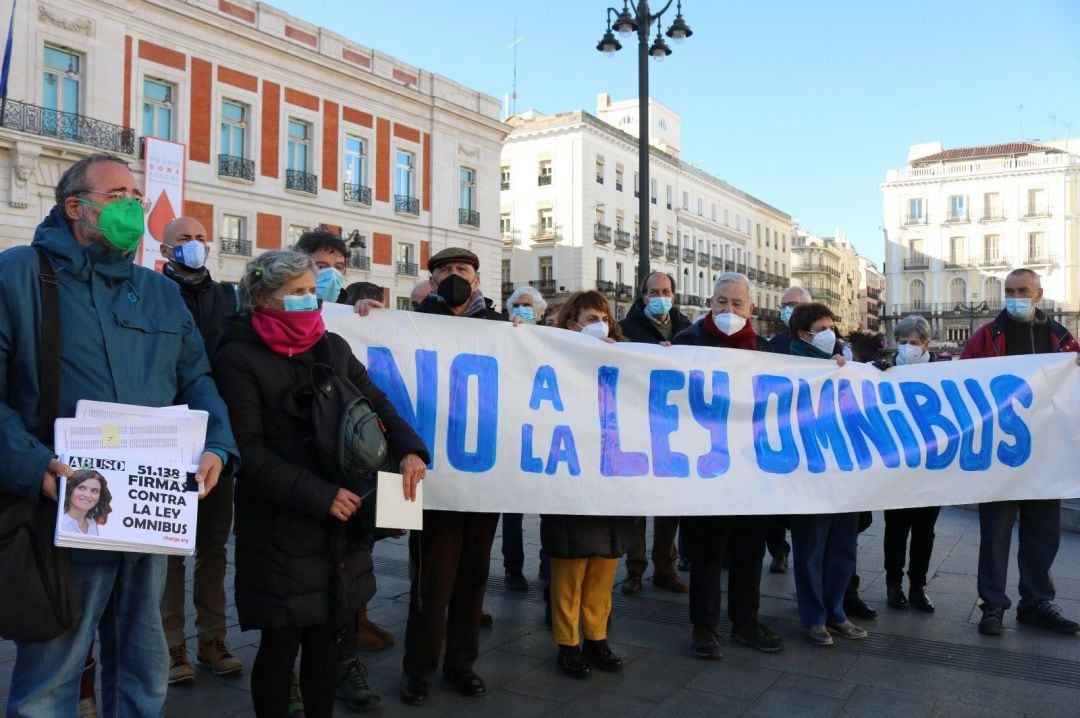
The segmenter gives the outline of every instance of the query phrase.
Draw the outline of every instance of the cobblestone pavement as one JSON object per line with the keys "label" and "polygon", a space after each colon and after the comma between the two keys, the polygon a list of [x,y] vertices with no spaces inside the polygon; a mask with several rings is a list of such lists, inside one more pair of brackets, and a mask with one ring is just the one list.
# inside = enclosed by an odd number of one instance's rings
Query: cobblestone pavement
{"label": "cobblestone pavement", "polygon": [[[401,705],[397,693],[408,593],[406,540],[381,541],[374,552],[379,591],[369,606],[370,618],[396,633],[396,645],[381,652],[363,654],[372,686],[383,695],[382,716],[564,716],[828,716],[839,715],[906,716],[1080,716],[1080,637],[1057,635],[1038,628],[1017,625],[1014,611],[1007,614],[1005,635],[996,638],[979,635],[975,577],[978,547],[977,514],[958,508],[946,508],[940,517],[928,591],[938,608],[934,615],[894,611],[885,605],[881,513],[860,539],[859,562],[863,599],[880,612],[877,620],[859,622],[872,633],[868,641],[841,641],[826,650],[806,644],[799,629],[792,575],[763,573],[761,619],[786,641],[782,653],[768,655],[729,642],[720,661],[701,661],[692,655],[685,597],[652,586],[647,572],[644,593],[629,598],[616,590],[609,642],[627,663],[623,673],[594,675],[590,680],[572,680],[557,671],[550,633],[543,625],[542,587],[536,579],[540,521],[533,515],[525,520],[528,592],[505,592],[499,538],[495,540],[485,609],[494,616],[494,625],[483,633],[477,671],[486,681],[490,694],[477,700],[461,697],[438,678],[432,680],[428,705],[414,708]],[[229,644],[246,665],[243,676],[218,678],[197,666],[195,685],[171,687],[165,713],[171,717],[252,716],[248,672],[257,649],[258,633],[241,633],[230,605]],[[1067,616],[1080,620],[1080,535],[1065,533],[1054,570],[1059,602]],[[14,657],[13,644],[0,641],[0,695],[6,699]],[[1009,591],[1016,601],[1015,537]],[[194,616],[189,617],[189,651],[194,655]],[[337,715],[351,713],[339,701]]]}

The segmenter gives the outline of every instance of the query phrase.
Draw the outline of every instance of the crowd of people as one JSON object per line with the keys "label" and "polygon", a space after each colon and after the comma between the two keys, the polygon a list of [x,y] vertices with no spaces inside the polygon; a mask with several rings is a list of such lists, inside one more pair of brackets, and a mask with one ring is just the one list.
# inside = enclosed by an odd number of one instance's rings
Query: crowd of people
{"label": "crowd of people", "polygon": [[[344,339],[325,330],[321,302],[353,304],[360,318],[383,308],[384,291],[369,283],[344,284],[349,249],[340,237],[325,231],[308,232],[293,249],[265,252],[249,262],[238,285],[218,283],[209,275],[206,229],[193,217],[176,218],[164,231],[160,274],[132,262],[144,232],[146,202],[125,163],[101,154],[77,162],[58,181],[53,210],[37,229],[32,244],[0,253],[0,455],[0,492],[56,503],[59,477],[66,477],[64,529],[93,534],[109,517],[109,492],[102,476],[60,463],[39,431],[41,304],[37,250],[44,250],[59,281],[61,349],[60,416],[71,416],[78,399],[162,406],[181,403],[209,412],[208,434],[196,479],[203,485],[196,537],[193,596],[197,636],[196,663],[221,676],[245,669],[226,644],[226,542],[235,531],[235,600],[241,629],[261,632],[251,675],[252,698],[257,716],[331,716],[338,698],[358,713],[376,710],[382,699],[368,683],[359,652],[391,646],[394,635],[368,620],[365,608],[376,590],[371,553],[377,540],[371,497],[361,484],[328,476],[315,447],[301,392],[318,363],[352,382],[382,421],[406,499],[414,499],[430,458],[428,448],[371,379]],[[784,329],[768,340],[754,331],[754,285],[744,274],[724,273],[716,281],[709,311],[692,323],[675,305],[675,278],[658,271],[647,276],[625,318],[619,322],[603,293],[583,290],[552,306],[532,286],[514,290],[501,310],[480,291],[480,258],[466,248],[448,247],[428,258],[429,278],[418,283],[410,296],[411,309],[447,320],[474,319],[550,326],[604,341],[713,347],[890,366],[932,362],[930,325],[918,315],[904,318],[893,331],[894,356],[881,335],[853,332],[843,341],[831,310],[794,286],[781,297]],[[702,659],[720,659],[725,640],[719,631],[725,570],[730,640],[770,654],[783,650],[783,641],[759,619],[761,571],[793,572],[804,638],[817,647],[868,636],[851,618],[872,619],[876,613],[858,597],[857,537],[869,517],[852,512],[812,515],[653,517],[652,584],[688,596],[689,646]],[[101,662],[101,704],[104,715],[162,715],[168,685],[196,680],[187,654],[183,558],[72,549],[72,588],[83,610],[77,625],[51,641],[19,642],[8,702],[9,716],[96,715],[95,668]],[[476,672],[490,555],[500,516],[493,513],[424,510],[423,530],[409,534],[411,586],[399,696],[407,705],[427,702],[429,679],[437,673],[465,697],[484,696],[487,686]],[[606,642],[619,559],[626,558],[623,594],[639,594],[648,565],[645,517],[542,515],[540,567],[556,664],[568,676],[587,679],[594,670],[619,671],[624,662]],[[1059,500],[982,503],[978,587],[983,614],[978,631],[998,636],[1007,609],[1006,574],[1013,525],[1020,520],[1018,621],[1069,634],[1080,629],[1057,608],[1050,570],[1060,542]],[[1080,351],[1070,332],[1038,309],[1042,294],[1037,273],[1017,268],[1005,280],[1005,311],[971,337],[961,358]],[[885,572],[889,607],[934,612],[926,587],[939,507],[885,510]],[[526,590],[521,515],[503,514],[502,556],[508,590]]]}

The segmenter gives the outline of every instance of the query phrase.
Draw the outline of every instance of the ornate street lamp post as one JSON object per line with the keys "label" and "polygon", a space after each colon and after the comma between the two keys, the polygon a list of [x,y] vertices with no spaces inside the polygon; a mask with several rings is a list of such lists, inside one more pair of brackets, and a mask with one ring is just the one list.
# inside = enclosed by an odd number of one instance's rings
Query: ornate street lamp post
{"label": "ornate street lamp post", "polygon": [[[649,3],[645,0],[640,0],[632,5],[628,0],[624,0],[624,6],[621,11],[608,7],[607,29],[596,49],[609,56],[623,47],[612,31],[625,38],[636,32],[638,36],[638,102],[639,106],[638,139],[639,167],[638,172],[639,228],[639,244],[638,287],[650,272],[651,223],[649,217],[650,187],[649,170],[649,101],[648,60],[649,56],[661,62],[672,52],[661,35],[660,28],[661,15],[673,4],[670,0],[655,14],[650,11]],[[675,42],[680,43],[692,35],[692,31],[681,15],[681,0],[678,0],[676,18],[665,34]],[[656,37],[650,46],[649,41],[651,26],[654,21],[657,25]]]}

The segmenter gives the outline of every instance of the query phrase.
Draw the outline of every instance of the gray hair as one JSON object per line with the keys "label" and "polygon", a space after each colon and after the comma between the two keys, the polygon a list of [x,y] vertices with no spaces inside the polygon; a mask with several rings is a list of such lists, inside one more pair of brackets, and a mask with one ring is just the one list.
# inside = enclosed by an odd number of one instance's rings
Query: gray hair
{"label": "gray hair", "polygon": [[300,252],[289,250],[275,250],[265,252],[248,262],[239,285],[240,298],[244,305],[249,306],[260,305],[287,283],[309,272],[316,274],[318,270],[311,256]]}
{"label": "gray hair", "polygon": [[721,284],[730,282],[737,283],[742,283],[746,286],[749,297],[753,298],[755,291],[754,285],[750,279],[744,274],[736,272],[726,272],[720,275],[715,282],[713,291],[714,295],[716,290]]}
{"label": "gray hair", "polygon": [[900,320],[895,327],[893,334],[894,341],[903,336],[916,332],[922,343],[928,344],[931,339],[931,329],[928,321],[922,315],[909,315]]}
{"label": "gray hair", "polygon": [[526,294],[531,295],[533,302],[534,317],[537,321],[541,320],[547,307],[547,303],[540,292],[532,286],[527,285],[518,288],[510,295],[506,302],[507,313],[512,315],[512,307],[514,302],[522,296]]}
{"label": "gray hair", "polygon": [[781,301],[783,300],[783,296],[790,292],[795,291],[799,293],[801,297],[801,303],[810,303],[813,301],[812,296],[807,288],[800,285],[792,285],[785,290],[781,296]]}
{"label": "gray hair", "polygon": [[76,162],[65,171],[58,182],[54,192],[55,203],[62,208],[68,198],[78,195],[88,190],[86,178],[87,171],[92,165],[104,162],[112,162],[128,168],[128,163],[121,158],[106,154],[98,153],[84,158]]}

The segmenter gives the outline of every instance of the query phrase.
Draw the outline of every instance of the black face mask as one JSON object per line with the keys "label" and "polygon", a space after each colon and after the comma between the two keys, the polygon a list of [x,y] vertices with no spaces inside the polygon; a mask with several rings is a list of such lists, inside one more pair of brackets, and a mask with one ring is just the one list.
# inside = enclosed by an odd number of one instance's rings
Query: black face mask
{"label": "black face mask", "polygon": [[455,274],[450,274],[437,285],[437,295],[451,308],[457,308],[469,301],[473,292],[472,287],[470,282]]}

